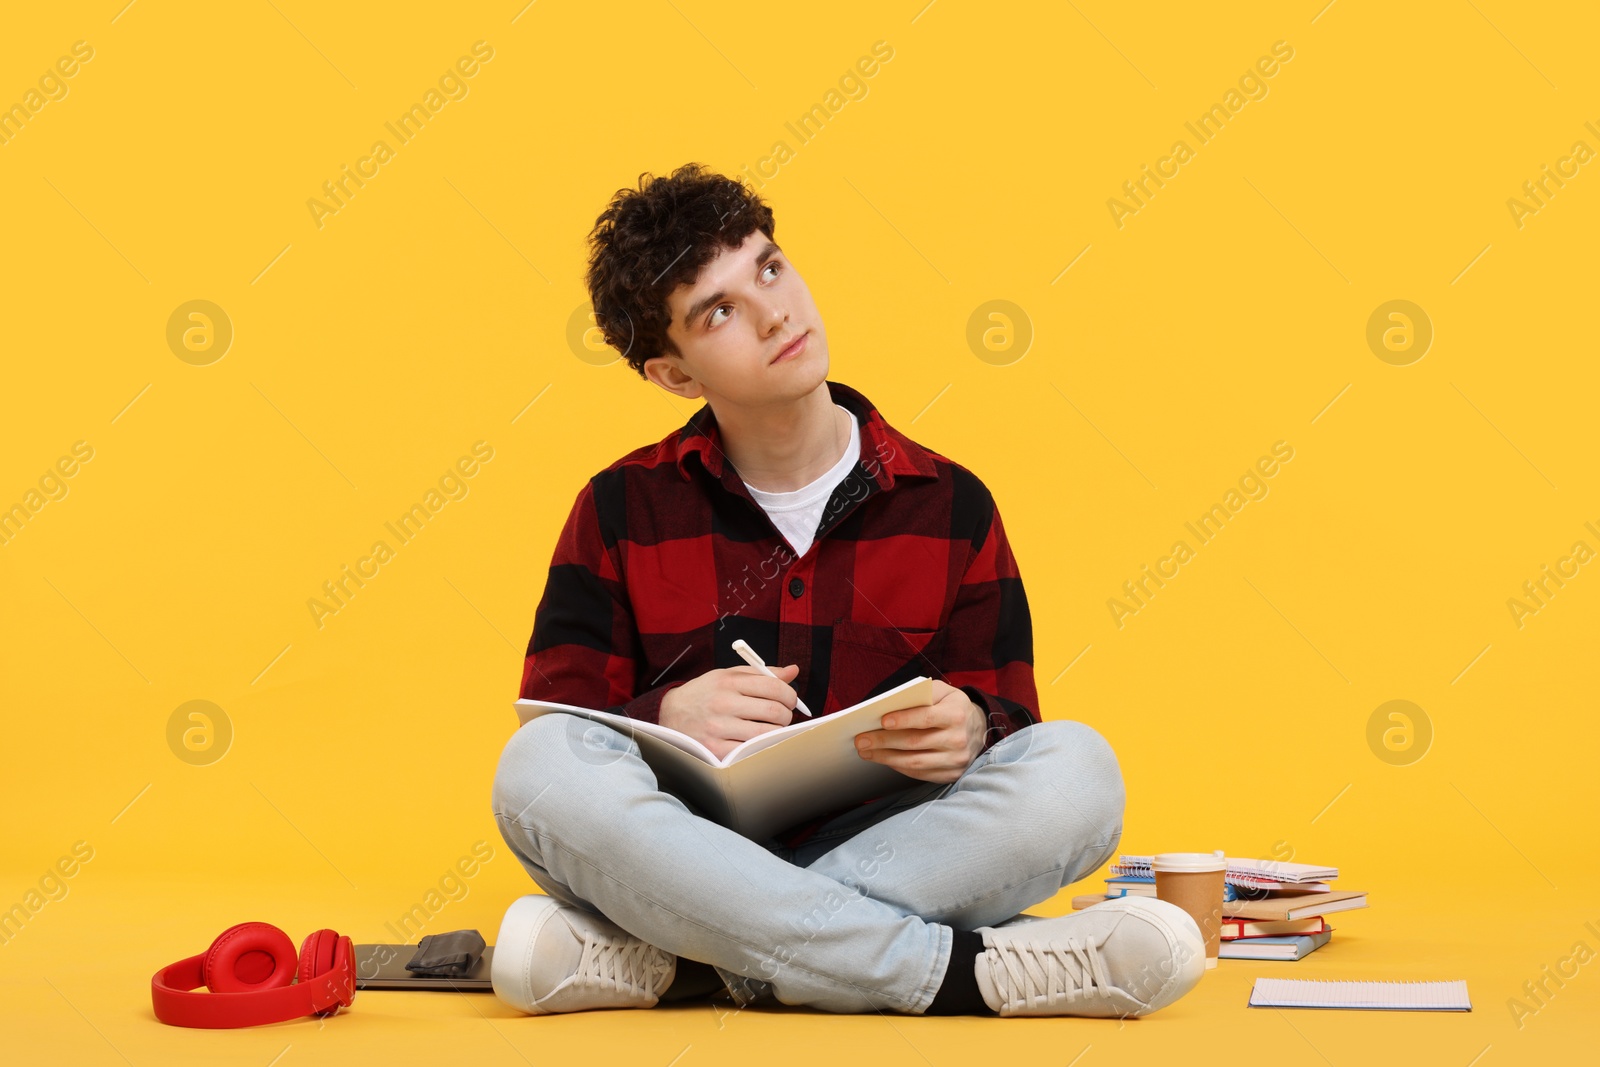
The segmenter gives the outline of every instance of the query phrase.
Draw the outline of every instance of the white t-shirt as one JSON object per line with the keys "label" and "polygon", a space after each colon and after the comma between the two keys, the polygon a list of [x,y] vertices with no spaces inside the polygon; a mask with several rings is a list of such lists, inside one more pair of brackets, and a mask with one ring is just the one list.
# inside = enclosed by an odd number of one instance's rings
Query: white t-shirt
{"label": "white t-shirt", "polygon": [[850,435],[844,454],[828,471],[806,486],[790,492],[765,492],[744,483],[752,498],[766,511],[799,558],[804,556],[812,544],[824,510],[833,490],[856,465],[860,457],[860,433],[857,418],[841,405],[834,404],[849,416]]}

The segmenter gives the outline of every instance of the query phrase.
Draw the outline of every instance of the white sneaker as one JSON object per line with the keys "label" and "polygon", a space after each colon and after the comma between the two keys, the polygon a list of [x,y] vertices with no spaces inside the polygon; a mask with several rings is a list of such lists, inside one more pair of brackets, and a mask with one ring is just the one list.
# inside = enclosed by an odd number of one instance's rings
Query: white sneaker
{"label": "white sneaker", "polygon": [[492,991],[507,1005],[531,1015],[608,1008],[653,1008],[675,978],[677,957],[629,934],[603,917],[561,903],[545,895],[530,894],[513,901],[502,921],[491,961]]}
{"label": "white sneaker", "polygon": [[1198,925],[1181,907],[1154,897],[1116,898],[1069,915],[1054,917],[1021,916],[995,927],[978,927],[987,950],[976,959],[976,977],[985,1002],[1001,1016],[1067,1015],[1104,1017],[1143,1016],[1166,1006],[1192,989],[1205,974],[1204,942]]}

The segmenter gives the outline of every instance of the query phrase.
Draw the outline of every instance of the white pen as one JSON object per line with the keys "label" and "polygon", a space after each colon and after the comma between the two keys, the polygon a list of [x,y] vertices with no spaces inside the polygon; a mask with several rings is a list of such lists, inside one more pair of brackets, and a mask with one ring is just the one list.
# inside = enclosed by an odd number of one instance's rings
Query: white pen
{"label": "white pen", "polygon": [[[748,664],[759,669],[770,677],[777,677],[748,644],[743,638],[734,640],[732,647]],[[795,710],[811,718],[811,713],[797,696],[797,704]]]}

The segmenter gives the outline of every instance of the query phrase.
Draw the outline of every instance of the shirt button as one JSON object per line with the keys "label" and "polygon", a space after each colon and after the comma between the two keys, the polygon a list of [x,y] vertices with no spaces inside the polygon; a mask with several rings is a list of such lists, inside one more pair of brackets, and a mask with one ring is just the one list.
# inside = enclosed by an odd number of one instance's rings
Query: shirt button
{"label": "shirt button", "polygon": [[798,598],[804,593],[804,583],[799,577],[791,579],[789,586],[789,590],[793,598]]}

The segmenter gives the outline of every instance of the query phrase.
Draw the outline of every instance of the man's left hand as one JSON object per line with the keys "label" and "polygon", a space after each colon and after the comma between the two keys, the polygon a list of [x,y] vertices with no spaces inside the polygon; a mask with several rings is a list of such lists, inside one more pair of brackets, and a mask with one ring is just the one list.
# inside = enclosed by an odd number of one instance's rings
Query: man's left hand
{"label": "man's left hand", "polygon": [[863,732],[855,738],[859,756],[889,766],[905,775],[925,781],[945,783],[956,781],[984,746],[988,725],[984,710],[971,701],[965,692],[938,680],[932,680],[934,703],[887,713],[882,719],[883,729]]}

